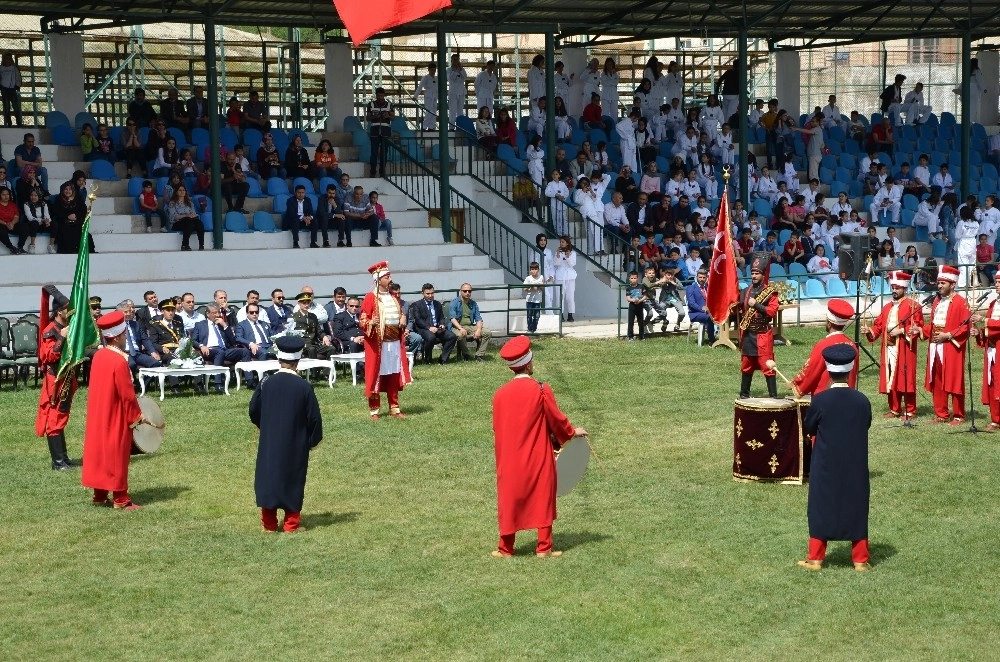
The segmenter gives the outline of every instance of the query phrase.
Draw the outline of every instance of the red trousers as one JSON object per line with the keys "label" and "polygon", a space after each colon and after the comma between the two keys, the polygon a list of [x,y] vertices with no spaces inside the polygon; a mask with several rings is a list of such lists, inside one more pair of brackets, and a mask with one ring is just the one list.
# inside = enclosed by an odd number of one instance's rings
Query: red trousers
{"label": "red trousers", "polygon": [[935,361],[933,366],[931,379],[934,411],[936,416],[940,418],[949,418],[948,401],[949,395],[951,396],[952,408],[952,415],[956,418],[964,418],[965,414],[964,405],[964,393],[949,393],[944,388],[944,384],[943,369],[940,361]]}
{"label": "red trousers", "polygon": [[[265,508],[261,508],[261,520],[263,527],[266,531],[273,532],[277,531],[278,527],[277,516],[277,509]],[[283,526],[284,532],[293,532],[299,528],[301,516],[301,512],[290,512],[286,511]]]}
{"label": "red trousers", "polygon": [[[811,561],[823,561],[826,555],[827,541],[810,537],[809,540],[807,559]],[[870,559],[867,539],[852,541],[852,561],[855,563],[867,563]]]}
{"label": "red trousers", "polygon": [[989,401],[989,407],[990,413],[991,423],[1000,424],[1000,400],[994,397],[990,396]]}
{"label": "red trousers", "polygon": [[[113,503],[122,506],[127,505],[131,500],[128,491],[113,491]],[[93,503],[98,504],[103,504],[107,499],[109,494],[109,490],[98,489],[94,489]]]}
{"label": "red trousers", "polygon": [[[399,413],[399,386],[401,377],[401,373],[387,375],[383,375],[379,377],[379,390],[386,393],[390,413]],[[381,400],[380,393],[374,393],[368,400],[371,414],[377,414],[381,406]],[[407,360],[405,356],[402,360]]]}
{"label": "red trousers", "polygon": [[766,376],[776,376],[775,370],[766,367],[766,360],[773,360],[773,354],[770,356],[753,356],[741,355],[741,373],[751,373],[758,369]]}
{"label": "red trousers", "polygon": [[900,414],[904,412],[903,406],[905,402],[905,413],[915,417],[917,411],[916,404],[916,393],[903,393],[898,391],[890,390],[888,394],[888,403],[890,412]]}
{"label": "red trousers", "polygon": [[[544,553],[552,550],[552,526],[542,527],[537,529],[537,534],[538,540],[536,549],[536,553]],[[513,555],[514,553],[515,534],[501,535],[498,547],[499,551],[504,554]]]}

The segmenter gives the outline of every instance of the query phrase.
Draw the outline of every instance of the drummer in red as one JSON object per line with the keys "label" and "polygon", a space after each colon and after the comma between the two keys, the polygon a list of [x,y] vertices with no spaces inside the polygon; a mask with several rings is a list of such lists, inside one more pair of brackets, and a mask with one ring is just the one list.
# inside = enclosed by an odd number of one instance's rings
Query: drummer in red
{"label": "drummer in red", "polygon": [[406,354],[407,319],[398,293],[391,293],[388,288],[392,281],[389,266],[385,260],[368,267],[375,284],[373,291],[367,293],[362,301],[359,324],[364,336],[365,366],[365,387],[368,400],[371,420],[376,422],[379,418],[382,391],[386,393],[390,417],[405,418],[399,407],[399,392],[410,380],[409,366]]}
{"label": "drummer in red", "polygon": [[491,553],[495,557],[513,556],[516,531],[528,529],[538,529],[537,557],[558,557],[563,553],[552,549],[552,523],[556,517],[556,472],[553,442],[561,446],[575,436],[587,435],[586,430],[573,427],[564,413],[559,410],[550,386],[533,380],[533,360],[529,339],[525,336],[518,336],[505,343],[499,354],[515,374],[514,378],[495,392],[493,403],[493,422],[497,476],[498,514],[500,538],[498,548]]}
{"label": "drummer in red", "polygon": [[[797,398],[806,395],[814,395],[826,389],[831,382],[822,353],[825,348],[838,344],[847,344],[856,349],[855,343],[842,332],[855,313],[854,307],[848,302],[842,299],[830,299],[827,305],[827,335],[813,347],[809,357],[799,372],[790,382],[790,386]],[[858,369],[858,361],[856,360],[849,374],[848,383],[851,388],[856,388]]]}
{"label": "drummer in red", "polygon": [[888,278],[892,293],[892,299],[882,310],[870,327],[862,325],[861,329],[870,343],[879,338],[881,344],[879,386],[880,393],[887,394],[889,411],[885,414],[885,418],[916,417],[916,385],[918,337],[924,324],[922,306],[906,296],[912,275],[904,271],[892,271]]}
{"label": "drummer in red", "polygon": [[[106,343],[93,357],[88,388],[87,414],[83,450],[83,466],[81,484],[94,490],[93,505],[125,510],[135,510],[141,507],[131,501],[128,491],[128,474],[134,427],[149,422],[143,415],[134,391],[125,346],[126,322],[122,311],[114,311],[97,319],[97,325]],[[113,491],[113,502],[107,497]]]}
{"label": "drummer in red", "polygon": [[[973,316],[973,320],[976,324],[985,322],[984,328],[980,329],[974,326],[970,331],[976,338],[977,344],[985,349],[984,356],[983,379],[981,389],[983,404],[989,407],[991,422],[987,429],[992,432],[1000,429],[1000,364],[997,360],[997,349],[1000,344],[1000,299],[995,299],[990,305],[985,315],[977,314]],[[995,292],[1000,296],[1000,271],[994,277]]]}
{"label": "drummer in red", "polygon": [[964,399],[965,391],[964,376],[966,345],[969,336],[970,312],[966,300],[954,291],[959,275],[958,267],[944,265],[939,267],[937,282],[938,296],[932,305],[930,315],[922,330],[922,336],[930,340],[925,373],[925,389],[933,394],[935,416],[932,423],[949,422],[949,395],[952,406],[950,425],[961,425],[964,421]]}

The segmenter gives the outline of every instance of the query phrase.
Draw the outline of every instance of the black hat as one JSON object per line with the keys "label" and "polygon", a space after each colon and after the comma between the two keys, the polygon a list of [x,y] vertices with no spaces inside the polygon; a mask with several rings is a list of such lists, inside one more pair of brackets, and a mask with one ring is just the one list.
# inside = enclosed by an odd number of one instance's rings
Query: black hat
{"label": "black hat", "polygon": [[296,301],[313,301],[313,294],[306,292],[302,292],[295,296]]}
{"label": "black hat", "polygon": [[102,302],[101,297],[95,295],[89,298],[89,305],[92,307],[100,307]]}
{"label": "black hat", "polygon": [[168,299],[158,305],[161,310],[176,310],[176,305],[172,299]]}
{"label": "black hat", "polygon": [[769,275],[770,261],[770,254],[766,252],[756,252],[751,254],[750,270],[752,271],[756,270]]}
{"label": "black hat", "polygon": [[857,350],[849,344],[843,343],[839,343],[830,346],[822,351],[822,355],[829,373],[845,373],[850,372],[858,355]]}
{"label": "black hat", "polygon": [[275,338],[274,342],[278,350],[276,354],[279,360],[296,361],[300,359],[302,351],[305,345],[305,338],[295,335],[283,335]]}
{"label": "black hat", "polygon": [[51,308],[53,312],[58,311],[69,306],[70,301],[55,285],[49,284],[43,285],[43,298],[47,297],[51,297]]}

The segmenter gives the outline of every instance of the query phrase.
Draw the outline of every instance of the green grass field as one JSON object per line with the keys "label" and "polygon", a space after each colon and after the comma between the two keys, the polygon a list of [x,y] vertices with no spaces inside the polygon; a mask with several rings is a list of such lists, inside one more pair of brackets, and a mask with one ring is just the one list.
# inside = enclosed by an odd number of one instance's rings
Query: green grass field
{"label": "green grass field", "polygon": [[[847,543],[832,543],[825,570],[812,574],[794,565],[806,553],[806,487],[737,483],[731,479],[733,401],[739,382],[736,353],[697,347],[678,337],[635,343],[549,339],[536,343],[536,378],[549,382],[574,424],[588,428],[604,471],[592,463],[580,487],[559,501],[554,542],[567,553],[561,559],[535,559],[533,532],[519,535],[519,558],[491,559],[497,535],[490,402],[493,391],[511,375],[494,355],[489,363],[416,368],[416,383],[402,393],[408,420],[368,423],[362,387],[317,385],[326,439],[312,454],[301,535],[261,534],[252,490],[256,432],[246,416],[249,394],[168,397],[161,405],[170,426],[161,452],[132,459],[132,497],[147,507],[131,514],[91,507],[77,473],[50,472],[45,441],[32,436],[38,390],[0,392],[3,439],[0,478],[6,493],[0,504],[0,581],[8,587],[0,601],[0,660],[147,659],[670,660],[979,660],[1000,658],[996,569],[998,435],[961,435],[929,424],[930,398],[921,394],[919,428],[905,431],[879,418],[887,410],[872,369],[861,377],[877,416],[870,436],[872,572],[854,573]],[[776,349],[781,370],[791,377],[822,332],[818,329],[790,329],[794,346]],[[79,392],[68,434],[71,457],[79,458],[87,393]],[[763,378],[756,376],[754,394],[763,395]]]}

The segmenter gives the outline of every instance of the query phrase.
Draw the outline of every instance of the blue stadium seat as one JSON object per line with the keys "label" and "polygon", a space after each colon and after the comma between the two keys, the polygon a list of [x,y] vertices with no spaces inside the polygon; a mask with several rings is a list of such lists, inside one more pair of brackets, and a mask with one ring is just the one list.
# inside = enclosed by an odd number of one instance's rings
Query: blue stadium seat
{"label": "blue stadium seat", "polygon": [[566,154],[566,158],[571,161],[575,159],[578,153],[578,149],[576,145],[568,144],[562,145],[562,146]]}
{"label": "blue stadium seat", "polygon": [[849,195],[849,184],[839,181],[835,181],[830,184],[831,190],[831,197],[835,200],[839,195],[842,192]]}
{"label": "blue stadium seat", "polygon": [[363,125],[361,121],[358,117],[354,116],[349,116],[344,119],[343,128],[345,132],[350,132],[356,129],[364,129]]}
{"label": "blue stadium seat", "polygon": [[754,202],[753,208],[757,213],[762,227],[768,227],[770,222],[771,217],[773,214],[773,210],[771,209],[769,201],[762,198],[757,198]]}
{"label": "blue stadium seat", "polygon": [[74,121],[74,128],[78,131],[82,130],[83,125],[86,123],[90,124],[94,134],[96,135],[98,123],[95,117],[89,111],[81,111],[76,114]]}
{"label": "blue stadium seat", "polygon": [[283,130],[274,128],[270,130],[274,140],[274,145],[283,159],[290,142],[287,135]]}
{"label": "blue stadium seat", "polygon": [[[311,179],[304,177],[297,177],[293,180],[292,187],[291,186],[293,192],[299,185],[304,186],[307,194],[315,194],[314,184]],[[270,187],[270,178],[269,181],[269,189]]]}
{"label": "blue stadium seat", "polygon": [[[245,147],[245,154],[248,160],[254,160],[258,149],[263,139],[262,133],[258,129],[248,128],[243,131],[242,140]],[[349,130],[345,128],[345,131]]]}
{"label": "blue stadium seat", "polygon": [[819,171],[819,179],[821,183],[831,182],[835,180],[835,173],[833,169],[825,167],[821,167]]}
{"label": "blue stadium seat", "polygon": [[[220,129],[220,141],[227,151],[234,151],[235,145],[239,143],[239,139],[234,130],[227,126]],[[253,160],[246,150],[244,150],[244,154],[249,160]],[[208,144],[207,141],[203,144]]]}
{"label": "blue stadium seat", "polygon": [[827,293],[832,296],[847,296],[847,290],[844,281],[839,278],[831,279],[826,283]]}
{"label": "blue stadium seat", "polygon": [[769,278],[772,279],[779,278],[783,278],[787,275],[785,269],[780,264],[776,263],[771,263],[769,270]]}
{"label": "blue stadium seat", "polygon": [[[305,147],[312,147],[307,133],[301,129],[297,128],[293,128],[288,131],[288,137],[290,141],[297,135],[301,136],[302,140],[302,145]],[[403,126],[406,131],[410,131],[405,122],[405,118],[400,117],[399,119],[404,119]]]}
{"label": "blue stadium seat", "polygon": [[822,281],[815,278],[809,278],[805,283],[804,298],[826,298],[826,290]]}
{"label": "blue stadium seat", "polygon": [[287,183],[283,178],[277,177],[271,177],[267,179],[266,188],[268,195],[275,196],[283,194],[289,194]]}
{"label": "blue stadium seat", "polygon": [[285,213],[287,201],[291,196],[287,193],[283,193],[274,196],[272,206],[273,212],[280,215]]}
{"label": "blue stadium seat", "polygon": [[92,179],[104,181],[118,181],[119,179],[116,174],[114,165],[111,163],[102,159],[92,161],[90,176]]}
{"label": "blue stadium seat", "polygon": [[250,177],[246,179],[249,189],[247,196],[247,198],[258,199],[270,197],[270,196],[263,192],[258,179]]}
{"label": "blue stadium seat", "polygon": [[843,144],[839,142],[829,142],[825,144],[829,153],[829,154],[838,157],[843,153]]}
{"label": "blue stadium seat", "polygon": [[240,212],[234,211],[228,211],[225,216],[224,223],[225,231],[229,232],[244,233],[251,233],[254,231],[249,228],[246,216]]}
{"label": "blue stadium seat", "polygon": [[905,193],[902,198],[902,205],[903,209],[915,211],[918,207],[919,201],[916,196],[910,193]]}
{"label": "blue stadium seat", "polygon": [[854,140],[847,140],[844,144],[844,153],[849,154],[856,155],[861,153],[861,148],[858,143]]}
{"label": "blue stadium seat", "polygon": [[212,232],[214,229],[214,224],[213,213],[210,211],[205,211],[199,215],[200,218],[205,231],[208,232]]}
{"label": "blue stadium seat", "polygon": [[1000,174],[998,174],[998,171],[994,164],[985,161],[982,165],[982,173],[983,177],[988,177],[995,180],[1000,178]]}
{"label": "blue stadium seat", "polygon": [[45,128],[53,129],[58,126],[71,126],[68,118],[64,112],[53,110],[46,113],[44,120],[44,124]]}
{"label": "blue stadium seat", "polygon": [[846,136],[843,128],[839,126],[832,126],[828,131],[828,137],[831,142],[838,142],[842,143],[846,141]]}
{"label": "blue stadium seat", "polygon": [[784,229],[779,232],[778,239],[778,243],[779,247],[783,247],[786,242],[790,239],[791,233],[791,229]]}
{"label": "blue stadium seat", "polygon": [[[213,210],[213,206],[211,197],[200,194],[198,195],[193,195],[192,199],[195,209],[201,209],[204,205],[205,212],[210,214]],[[206,231],[212,228],[206,227]]]}
{"label": "blue stadium seat", "polygon": [[838,160],[835,156],[831,155],[826,155],[822,157],[820,164],[821,168],[826,168],[830,170],[835,170],[839,165]]}
{"label": "blue stadium seat", "polygon": [[942,239],[935,239],[932,244],[932,257],[939,260],[947,258],[947,243]]}
{"label": "blue stadium seat", "polygon": [[916,141],[919,137],[916,126],[912,124],[904,124],[901,128],[901,136],[906,139],[912,141]]}
{"label": "blue stadium seat", "polygon": [[275,225],[273,214],[263,210],[257,210],[252,217],[253,227],[254,231],[272,233],[278,231]]}
{"label": "blue stadium seat", "polygon": [[590,138],[592,149],[596,150],[597,143],[602,141],[610,144],[611,142],[603,129],[593,128],[590,131]]}
{"label": "blue stadium seat", "polygon": [[913,223],[915,215],[915,209],[902,209],[900,215],[902,225],[908,227],[913,226]]}
{"label": "blue stadium seat", "polygon": [[[183,131],[175,127],[169,127],[167,131],[168,136],[174,138],[178,151],[184,149],[188,143]],[[205,140],[205,144],[208,144],[209,140]],[[199,155],[195,155],[196,159],[198,159]]]}
{"label": "blue stadium seat", "polygon": [[808,275],[808,271],[805,266],[797,262],[792,262],[788,267],[788,277],[796,277],[800,284],[803,282]]}
{"label": "blue stadium seat", "polygon": [[516,158],[516,154],[514,149],[512,146],[505,144],[500,144],[497,149],[497,157],[501,160]]}
{"label": "blue stadium seat", "polygon": [[929,234],[927,226],[915,226],[915,235],[916,241],[921,242],[929,242]]}
{"label": "blue stadium seat", "polygon": [[133,177],[128,180],[127,187],[127,192],[129,196],[134,198],[140,194],[142,190],[142,185],[145,178],[139,177]]}
{"label": "blue stadium seat", "polygon": [[154,184],[155,190],[157,196],[161,197],[165,195],[165,188],[169,181],[169,177],[159,177],[154,180]]}
{"label": "blue stadium seat", "polygon": [[79,141],[73,128],[68,125],[57,125],[52,130],[52,141],[56,144],[62,146],[79,146]]}

